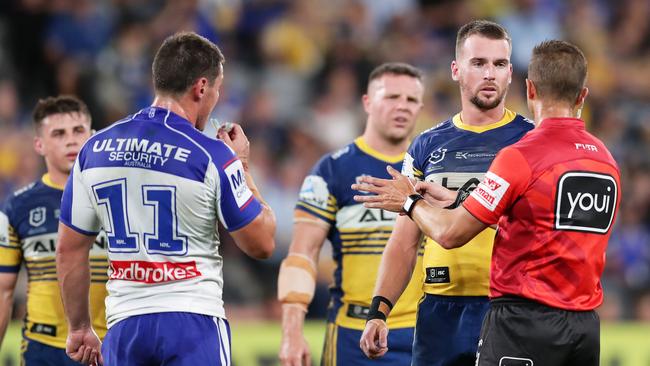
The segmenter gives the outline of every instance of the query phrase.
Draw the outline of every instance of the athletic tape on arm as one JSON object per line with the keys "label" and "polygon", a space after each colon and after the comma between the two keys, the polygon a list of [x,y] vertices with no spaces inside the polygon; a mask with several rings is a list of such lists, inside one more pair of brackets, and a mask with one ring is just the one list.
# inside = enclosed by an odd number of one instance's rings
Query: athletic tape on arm
{"label": "athletic tape on arm", "polygon": [[279,273],[278,280],[278,299],[283,303],[293,303],[303,305],[305,310],[312,300],[314,295],[316,282],[316,266],[312,259],[302,254],[289,254],[286,259],[282,262]]}

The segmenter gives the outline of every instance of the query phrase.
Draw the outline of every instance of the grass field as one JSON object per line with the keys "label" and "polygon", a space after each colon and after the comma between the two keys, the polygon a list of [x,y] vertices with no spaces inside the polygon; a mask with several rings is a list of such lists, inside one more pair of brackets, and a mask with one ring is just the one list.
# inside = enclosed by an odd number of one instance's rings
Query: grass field
{"label": "grass field", "polygon": [[[612,324],[603,324],[601,328],[601,366],[650,366],[650,324],[626,323],[614,323]],[[277,357],[280,341],[280,327],[278,323],[267,322],[269,323],[245,323],[235,324],[232,329],[233,339],[233,366],[278,366]],[[16,322],[11,324],[0,351],[0,366],[19,365],[19,352],[21,336],[20,323]],[[306,325],[305,334],[310,343],[314,360],[319,360],[325,329],[325,322],[311,322]]]}

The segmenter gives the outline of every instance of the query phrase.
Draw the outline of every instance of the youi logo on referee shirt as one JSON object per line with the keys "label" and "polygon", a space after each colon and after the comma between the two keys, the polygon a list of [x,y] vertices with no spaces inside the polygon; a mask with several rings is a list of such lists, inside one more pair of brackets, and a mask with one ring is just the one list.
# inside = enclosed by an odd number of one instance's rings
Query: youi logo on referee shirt
{"label": "youi logo on referee shirt", "polygon": [[587,172],[566,172],[559,180],[557,190],[554,228],[558,230],[564,230],[581,231],[597,233],[606,233],[609,229],[613,220],[618,194],[618,188],[615,179],[609,175]]}

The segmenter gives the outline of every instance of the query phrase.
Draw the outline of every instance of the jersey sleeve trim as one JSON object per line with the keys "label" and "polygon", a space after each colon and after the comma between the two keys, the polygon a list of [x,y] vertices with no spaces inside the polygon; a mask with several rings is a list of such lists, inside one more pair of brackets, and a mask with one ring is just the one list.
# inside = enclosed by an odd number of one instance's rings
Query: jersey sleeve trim
{"label": "jersey sleeve trim", "polygon": [[508,146],[500,151],[492,163],[482,182],[474,189],[463,205],[470,213],[484,223],[491,224],[497,223],[502,215],[506,212],[515,200],[524,192],[530,181],[532,172],[525,158],[519,150],[511,146]]}
{"label": "jersey sleeve trim", "polygon": [[99,234],[99,230],[98,232],[93,232],[84,230],[75,226],[62,216],[59,218],[61,223],[80,234],[87,236],[95,236]]}
{"label": "jersey sleeve trim", "polygon": [[259,216],[262,211],[262,206],[257,199],[253,198],[240,209],[243,210],[249,206],[253,206],[248,210],[258,210],[254,215],[251,215],[242,221],[234,225],[227,227],[227,232],[232,232],[240,229],[246,226]]}
{"label": "jersey sleeve trim", "polygon": [[4,244],[3,247],[5,247],[15,249],[20,249],[20,241],[18,236],[15,230],[12,225],[8,225],[9,239],[9,245],[5,246]]}
{"label": "jersey sleeve trim", "polygon": [[0,266],[0,273],[18,273],[20,269],[20,265],[15,265],[17,266]]}
{"label": "jersey sleeve trim", "polygon": [[334,214],[327,213],[327,212],[310,205],[304,202],[298,202],[295,208],[312,215],[324,221],[329,224],[333,224],[336,218]]}

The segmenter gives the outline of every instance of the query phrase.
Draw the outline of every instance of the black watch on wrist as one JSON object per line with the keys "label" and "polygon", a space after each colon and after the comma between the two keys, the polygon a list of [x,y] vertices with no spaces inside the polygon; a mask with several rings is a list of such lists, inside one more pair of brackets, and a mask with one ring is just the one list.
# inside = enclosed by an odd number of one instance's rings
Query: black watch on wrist
{"label": "black watch on wrist", "polygon": [[423,195],[417,194],[413,194],[408,196],[403,206],[403,210],[409,218],[411,218],[411,214],[414,208],[416,203],[420,200],[424,199]]}

